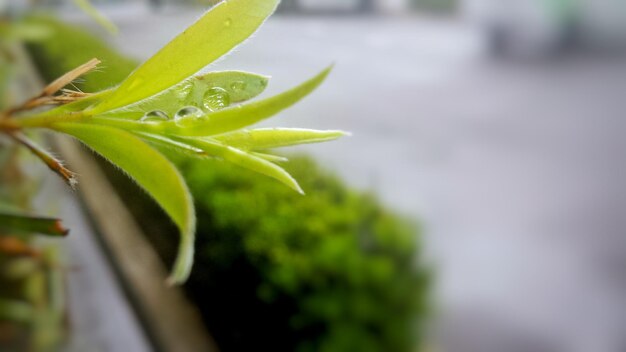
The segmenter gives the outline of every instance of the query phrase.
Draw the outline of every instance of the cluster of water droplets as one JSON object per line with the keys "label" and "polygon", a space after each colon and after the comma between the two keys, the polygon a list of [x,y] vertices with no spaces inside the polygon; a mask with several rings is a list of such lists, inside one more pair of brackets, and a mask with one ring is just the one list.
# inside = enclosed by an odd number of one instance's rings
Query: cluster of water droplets
{"label": "cluster of water droplets", "polygon": [[[173,118],[176,124],[183,126],[192,124],[209,119],[209,113],[223,109],[231,105],[231,97],[229,93],[226,89],[219,87],[214,87],[207,90],[204,95],[200,107],[191,105],[183,107],[176,112]],[[173,119],[165,111],[159,110],[154,110],[146,113],[140,120],[141,122],[152,123],[157,123]],[[189,83],[178,89],[176,94],[180,100],[185,100],[192,92],[193,88],[193,84]],[[246,89],[246,83],[242,81],[237,81],[232,83],[230,88],[234,91],[240,91]]]}

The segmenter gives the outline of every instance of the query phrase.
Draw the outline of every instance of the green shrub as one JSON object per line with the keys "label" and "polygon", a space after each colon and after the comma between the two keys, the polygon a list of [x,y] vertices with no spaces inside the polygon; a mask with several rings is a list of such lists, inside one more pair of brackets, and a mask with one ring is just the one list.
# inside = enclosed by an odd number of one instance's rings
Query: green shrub
{"label": "green shrub", "polygon": [[[349,191],[339,180],[319,170],[311,159],[301,157],[291,161],[289,169],[309,194],[304,197],[297,195],[272,180],[259,178],[218,162],[209,169],[206,164],[187,162],[181,165],[196,200],[200,228],[196,270],[188,286],[207,313],[228,317],[232,316],[233,326],[244,320],[257,339],[278,350],[323,351],[410,351],[413,339],[415,318],[424,314],[424,293],[427,286],[426,276],[416,265],[416,235],[412,227],[381,207],[373,197]],[[254,347],[255,341],[244,341],[233,350]],[[244,310],[238,309],[241,300],[252,306]],[[221,319],[216,319],[216,329],[225,322]],[[233,291],[238,299],[232,302]]]}
{"label": "green shrub", "polygon": [[[194,270],[185,288],[198,307],[211,332],[223,351],[271,350],[279,351],[411,351],[419,333],[426,311],[427,276],[419,262],[416,231],[413,227],[382,207],[373,196],[348,190],[338,179],[319,169],[311,159],[297,156],[287,167],[309,195],[300,196],[277,182],[236,168],[216,160],[212,164],[187,160],[177,161],[195,198],[198,218],[197,251]],[[30,48],[38,59],[37,65],[48,80],[93,56],[105,60],[108,80],[122,79],[132,69],[131,62],[106,48],[101,41],[71,27],[46,21],[48,25],[58,28],[57,35]],[[158,207],[133,183],[103,162],[106,173],[120,191],[132,211],[167,263],[173,260],[177,242],[176,229]],[[84,89],[101,88],[92,86],[100,80],[88,76]],[[54,55],[61,51],[74,62],[58,61]],[[89,43],[79,46],[71,42]]]}

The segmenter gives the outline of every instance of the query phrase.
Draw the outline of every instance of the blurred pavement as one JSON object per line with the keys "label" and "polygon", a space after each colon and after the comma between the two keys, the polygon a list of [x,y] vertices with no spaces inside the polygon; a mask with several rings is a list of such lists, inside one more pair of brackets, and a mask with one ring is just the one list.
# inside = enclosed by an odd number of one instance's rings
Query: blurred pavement
{"label": "blurred pavement", "polygon": [[105,251],[102,248],[88,216],[83,209],[77,194],[71,191],[61,179],[52,173],[42,164],[31,165],[30,174],[42,176],[38,179],[42,182],[37,196],[36,205],[40,213],[61,218],[65,227],[71,229],[69,236],[60,243],[67,284],[66,303],[68,310],[68,323],[71,333],[66,352],[111,352],[122,351],[147,352],[152,350],[151,342],[146,337],[140,322],[133,312],[131,305]]}

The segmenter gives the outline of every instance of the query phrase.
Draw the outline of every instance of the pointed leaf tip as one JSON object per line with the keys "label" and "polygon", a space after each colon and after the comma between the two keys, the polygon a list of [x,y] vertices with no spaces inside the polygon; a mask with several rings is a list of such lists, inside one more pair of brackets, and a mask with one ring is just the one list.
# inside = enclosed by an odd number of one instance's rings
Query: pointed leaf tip
{"label": "pointed leaf tip", "polygon": [[220,2],[203,15],[200,19],[185,30],[131,74],[115,91],[111,96],[100,104],[93,108],[92,113],[98,114],[128,105],[140,101],[163,91],[189,77],[228,52],[252,35],[275,10],[280,0],[229,0]]}
{"label": "pointed leaf tip", "polygon": [[221,110],[211,113],[210,118],[204,121],[182,127],[178,125],[173,121],[165,123],[166,132],[176,135],[183,136],[210,136],[234,131],[256,123],[273,116],[295,104],[314,91],[317,87],[323,83],[332,69],[331,65],[315,76],[295,87],[284,92],[269,98]]}
{"label": "pointed leaf tip", "polygon": [[223,144],[215,140],[208,138],[199,138],[175,137],[175,139],[199,149],[203,150],[209,155],[219,157],[238,166],[245,168],[275,179],[279,181],[297,192],[302,194],[304,193],[297,181],[286,171],[282,168],[263,157],[229,146]]}
{"label": "pointed leaf tip", "polygon": [[70,230],[64,227],[63,226],[61,221],[60,220],[56,220],[54,223],[54,224],[50,230],[50,233],[56,233],[64,237],[68,235],[70,231]]}
{"label": "pointed leaf tip", "polygon": [[319,130],[292,128],[262,128],[250,130],[241,130],[213,137],[223,143],[244,150],[261,150],[311,143],[317,143],[329,141],[337,139],[346,135],[346,132],[337,130],[329,130],[325,131]]}
{"label": "pointed leaf tip", "polygon": [[58,237],[65,237],[70,231],[63,226],[60,220],[52,218],[33,216],[27,214],[11,213],[0,213],[0,229],[6,231],[24,233],[36,233]]}

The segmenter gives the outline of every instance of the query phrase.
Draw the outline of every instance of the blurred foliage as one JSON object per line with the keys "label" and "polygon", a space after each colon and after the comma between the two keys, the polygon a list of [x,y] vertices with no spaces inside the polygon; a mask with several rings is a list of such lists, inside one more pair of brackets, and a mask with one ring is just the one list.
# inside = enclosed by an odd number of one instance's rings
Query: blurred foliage
{"label": "blurred foliage", "polygon": [[[34,231],[54,232],[58,223],[53,219],[25,218],[21,214],[30,213],[32,203],[37,187],[31,174],[29,178],[24,172],[26,161],[20,157],[16,147],[8,144],[5,138],[0,138],[0,212],[8,212],[0,214],[0,351],[55,351],[59,350],[67,331],[64,303],[63,275],[58,257],[58,248],[54,242],[41,243]],[[20,52],[15,50],[17,40],[40,38],[43,33],[39,27],[14,23],[0,13],[0,110],[8,105],[19,95],[17,80],[22,79],[17,72],[22,62],[18,59]]]}
{"label": "blurred foliage", "polygon": [[93,92],[112,87],[122,81],[137,66],[137,62],[109,49],[104,43],[83,29],[64,24],[50,17],[39,16],[29,18],[27,22],[44,26],[48,29],[48,37],[46,41],[33,42],[27,45],[36,66],[40,68],[46,68],[40,70],[43,79],[49,82],[61,76],[70,70],[83,64],[91,58],[98,58],[105,69],[89,73],[86,80],[79,81],[74,84],[82,90],[88,92]]}
{"label": "blurred foliage", "polygon": [[197,250],[197,267],[188,287],[216,332],[230,326],[225,335],[239,330],[243,338],[231,337],[228,350],[247,350],[261,345],[272,350],[325,351],[410,351],[417,330],[416,317],[424,315],[427,277],[417,266],[416,234],[412,227],[381,207],[373,196],[350,191],[336,178],[321,171],[311,159],[300,157],[291,161],[289,169],[300,181],[308,196],[296,195],[272,180],[261,179],[241,170],[216,162],[214,167],[187,161],[180,165],[196,198],[200,231]]}
{"label": "blurred foliage", "polygon": [[433,13],[452,14],[456,13],[460,9],[460,5],[461,5],[459,0],[410,0],[411,7],[416,11]]}
{"label": "blurred foliage", "polygon": [[65,337],[66,332],[63,278],[58,258],[58,250],[54,245],[38,246],[32,240],[32,236],[23,240],[0,233],[0,351],[58,351]]}
{"label": "blurred foliage", "polygon": [[[260,349],[278,351],[412,351],[418,338],[427,309],[428,276],[419,260],[416,228],[380,206],[374,197],[349,190],[336,178],[319,169],[310,158],[296,157],[287,168],[297,178],[308,195],[300,196],[274,180],[263,178],[217,160],[211,163],[171,157],[180,167],[196,200],[198,227],[196,264],[186,288],[188,295],[196,302],[204,319],[223,351],[232,351]],[[111,83],[126,76],[134,67],[133,63],[107,48],[103,42],[74,27],[45,20],[56,29],[53,38],[30,47],[44,76],[49,79],[91,57],[100,57],[106,64],[106,79]],[[144,192],[101,159],[107,175],[124,196],[124,200],[167,263],[173,261],[177,240],[175,227]],[[80,87],[87,90],[96,90],[109,86],[93,73]]]}

